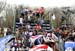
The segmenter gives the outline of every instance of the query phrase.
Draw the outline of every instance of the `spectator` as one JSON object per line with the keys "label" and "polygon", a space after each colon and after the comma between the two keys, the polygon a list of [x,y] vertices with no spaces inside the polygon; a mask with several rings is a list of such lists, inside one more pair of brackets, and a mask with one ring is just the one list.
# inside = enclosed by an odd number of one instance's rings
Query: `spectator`
{"label": "spectator", "polygon": [[72,37],[73,35],[75,38],[75,27],[72,33]]}
{"label": "spectator", "polygon": [[27,22],[26,28],[28,31],[31,27],[29,23],[28,24]]}
{"label": "spectator", "polygon": [[59,31],[60,29],[61,28],[56,28],[54,34],[55,32],[55,34],[58,38],[60,35]]}
{"label": "spectator", "polygon": [[30,23],[32,15],[32,11],[30,10],[28,13],[28,20]]}
{"label": "spectator", "polygon": [[67,26],[66,29],[64,31],[64,38],[66,38],[66,37],[69,33],[69,28]]}
{"label": "spectator", "polygon": [[21,15],[19,19],[21,25],[23,25],[23,23],[24,15]]}
{"label": "spectator", "polygon": [[38,24],[39,22],[41,26],[44,22],[44,20],[40,18],[38,18]]}
{"label": "spectator", "polygon": [[[68,50],[68,48],[72,48],[72,50],[75,48],[74,45],[75,47],[74,42],[74,38],[73,37],[69,37],[67,41],[65,43],[65,51]],[[71,49],[69,49],[69,50],[70,50]]]}
{"label": "spectator", "polygon": [[47,33],[44,29],[42,33],[44,35],[46,35]]}
{"label": "spectator", "polygon": [[39,24],[38,23],[35,27],[36,31],[42,30],[41,29],[41,25]]}
{"label": "spectator", "polygon": [[12,29],[8,28],[6,34],[7,35],[8,35],[12,34],[11,30]]}
{"label": "spectator", "polygon": [[3,37],[4,35],[4,30],[2,26],[0,29],[0,37]]}
{"label": "spectator", "polygon": [[39,19],[40,15],[39,9],[36,9],[36,15]]}
{"label": "spectator", "polygon": [[26,8],[22,11],[24,11],[25,15],[28,15],[28,12],[29,10],[30,9]]}
{"label": "spectator", "polygon": [[32,14],[29,13],[28,16],[27,20],[28,18],[28,22],[32,21],[31,20]]}
{"label": "spectator", "polygon": [[19,29],[16,30],[16,35],[14,36],[18,37],[19,35]]}
{"label": "spectator", "polygon": [[33,30],[33,36],[37,35],[37,31],[35,30]]}
{"label": "spectator", "polygon": [[49,33],[46,35],[54,40],[54,41],[58,41],[58,37],[52,32],[53,33]]}

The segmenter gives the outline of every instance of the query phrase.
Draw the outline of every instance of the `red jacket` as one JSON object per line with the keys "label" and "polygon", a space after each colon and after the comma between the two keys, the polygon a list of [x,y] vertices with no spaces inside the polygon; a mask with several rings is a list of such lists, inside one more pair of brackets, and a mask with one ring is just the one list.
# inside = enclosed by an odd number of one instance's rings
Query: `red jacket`
{"label": "red jacket", "polygon": [[40,25],[36,25],[35,29],[38,30],[42,29],[41,28],[41,26]]}

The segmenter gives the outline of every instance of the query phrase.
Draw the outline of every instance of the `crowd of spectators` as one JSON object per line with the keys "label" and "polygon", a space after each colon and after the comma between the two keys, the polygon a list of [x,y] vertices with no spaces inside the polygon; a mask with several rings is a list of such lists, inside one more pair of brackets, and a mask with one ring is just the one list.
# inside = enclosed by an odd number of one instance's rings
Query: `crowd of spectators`
{"label": "crowd of spectators", "polygon": [[[16,38],[15,37],[16,41],[16,42],[21,43],[23,43],[21,45],[23,46],[21,47],[27,48],[25,47],[30,47],[29,43],[30,43],[29,39],[31,36],[42,35],[46,35],[53,38],[54,40],[59,42],[60,43],[58,39],[59,39],[61,35],[61,39],[65,42],[69,40],[67,39],[72,40],[74,41],[71,41],[75,43],[74,38],[75,38],[75,27],[72,31],[71,28],[67,26],[65,27],[58,27],[53,30],[49,31],[51,32],[46,32],[45,29],[43,29],[41,25],[45,22],[43,18],[42,18],[44,14],[45,9],[42,7],[40,9],[36,9],[35,11],[30,10],[26,8],[22,10],[20,16],[16,18],[16,21],[19,21],[20,25],[17,29],[16,27],[16,30],[14,34],[15,34]],[[6,34],[7,35],[13,34],[13,30],[12,32],[11,28],[8,28]],[[4,35],[3,28],[0,28],[0,37],[3,37]],[[36,23],[36,26],[33,27],[33,29],[31,25],[31,21],[32,22]],[[65,46],[65,50],[66,48],[68,46]],[[31,27],[32,29],[31,31]],[[71,39],[72,37],[73,39]],[[74,46],[73,48],[75,48]],[[40,32],[42,33],[39,33]],[[70,39],[70,37],[71,37],[71,38]],[[58,43],[58,45],[59,45],[59,44]],[[58,49],[59,49],[59,48],[58,47]]]}

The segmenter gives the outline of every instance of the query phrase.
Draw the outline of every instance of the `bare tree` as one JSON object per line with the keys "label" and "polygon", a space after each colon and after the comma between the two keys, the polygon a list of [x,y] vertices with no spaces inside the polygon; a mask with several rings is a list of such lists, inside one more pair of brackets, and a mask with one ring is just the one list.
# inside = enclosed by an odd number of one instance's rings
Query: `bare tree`
{"label": "bare tree", "polygon": [[[6,3],[7,2],[2,2],[1,0],[0,5],[0,17],[2,18],[0,22],[1,22],[0,26],[1,25],[5,27],[12,27],[13,25],[14,20],[13,22],[14,19],[15,11],[15,6],[12,6]],[[3,20],[2,21],[2,19],[3,19]],[[2,23],[3,23],[3,24],[2,25]]]}
{"label": "bare tree", "polygon": [[0,1],[0,13],[3,11],[6,5],[6,1]]}

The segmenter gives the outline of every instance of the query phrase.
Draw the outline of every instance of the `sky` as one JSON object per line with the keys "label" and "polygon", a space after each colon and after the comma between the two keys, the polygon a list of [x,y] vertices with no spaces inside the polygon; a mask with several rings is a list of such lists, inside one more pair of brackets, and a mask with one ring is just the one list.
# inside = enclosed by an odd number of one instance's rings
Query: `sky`
{"label": "sky", "polygon": [[8,3],[13,5],[14,4],[18,5],[22,4],[26,6],[36,7],[34,6],[39,7],[41,6],[46,7],[57,7],[70,6],[75,5],[74,2],[75,4],[75,0],[6,0],[8,1],[4,0],[1,0],[4,1],[5,1]]}

